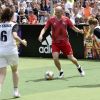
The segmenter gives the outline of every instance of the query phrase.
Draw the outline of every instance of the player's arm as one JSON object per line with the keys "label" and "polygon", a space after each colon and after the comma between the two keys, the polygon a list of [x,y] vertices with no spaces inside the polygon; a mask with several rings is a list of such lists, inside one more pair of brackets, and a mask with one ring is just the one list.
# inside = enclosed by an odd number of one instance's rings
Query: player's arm
{"label": "player's arm", "polygon": [[46,31],[51,25],[51,19],[49,19],[46,23],[43,29],[42,29],[38,38],[39,41],[41,42],[43,38],[43,36]]}
{"label": "player's arm", "polygon": [[25,46],[27,46],[27,42],[24,38],[23,40],[19,37],[17,33],[18,27],[18,25],[15,25],[12,30],[12,32],[14,39],[19,43],[17,44],[21,43]]}
{"label": "player's arm", "polygon": [[81,29],[80,29],[73,25],[72,29],[76,32],[84,34],[84,31]]}
{"label": "player's arm", "polygon": [[75,26],[69,18],[67,18],[66,22],[67,20],[67,25],[71,28],[76,32],[81,33],[83,34],[84,32],[85,31],[81,30]]}
{"label": "player's arm", "polygon": [[41,42],[43,38],[43,36],[47,29],[45,26],[41,31],[39,36],[38,40]]}
{"label": "player's arm", "polygon": [[23,41],[17,34],[17,32],[13,32],[13,35],[14,39],[25,46],[27,46],[27,42],[24,38]]}

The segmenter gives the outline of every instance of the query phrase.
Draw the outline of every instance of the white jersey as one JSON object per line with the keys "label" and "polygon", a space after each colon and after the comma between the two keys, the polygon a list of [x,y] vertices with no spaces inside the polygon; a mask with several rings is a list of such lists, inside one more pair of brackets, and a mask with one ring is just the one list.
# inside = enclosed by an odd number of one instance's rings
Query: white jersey
{"label": "white jersey", "polygon": [[18,53],[17,46],[16,45],[16,41],[14,39],[12,32],[13,26],[17,23],[11,22],[7,22],[3,23],[0,23],[0,56],[5,55],[19,54]]}

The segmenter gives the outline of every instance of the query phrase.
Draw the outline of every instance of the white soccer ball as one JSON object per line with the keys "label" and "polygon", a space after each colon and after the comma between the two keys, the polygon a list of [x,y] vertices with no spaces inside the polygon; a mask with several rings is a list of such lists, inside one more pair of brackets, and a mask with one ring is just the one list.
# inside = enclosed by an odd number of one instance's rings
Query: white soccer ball
{"label": "white soccer ball", "polygon": [[45,75],[45,79],[48,80],[52,80],[54,77],[54,73],[51,71],[46,71]]}

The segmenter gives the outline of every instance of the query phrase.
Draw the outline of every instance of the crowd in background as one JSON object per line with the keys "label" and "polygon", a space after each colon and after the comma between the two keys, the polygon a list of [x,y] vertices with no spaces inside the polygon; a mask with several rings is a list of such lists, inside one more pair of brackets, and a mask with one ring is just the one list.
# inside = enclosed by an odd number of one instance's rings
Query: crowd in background
{"label": "crowd in background", "polygon": [[63,7],[64,11],[65,12],[63,12],[65,16],[69,17],[70,19],[73,23],[74,24],[86,23],[88,22],[87,20],[91,17],[96,17],[94,18],[98,19],[100,25],[100,0],[0,0],[0,15],[2,12],[4,8],[5,10],[5,7],[9,7],[13,9],[15,13],[14,12],[14,16],[13,21],[18,23],[19,24],[45,24],[45,23],[48,19],[50,16],[54,14],[54,11],[55,7],[59,5]]}

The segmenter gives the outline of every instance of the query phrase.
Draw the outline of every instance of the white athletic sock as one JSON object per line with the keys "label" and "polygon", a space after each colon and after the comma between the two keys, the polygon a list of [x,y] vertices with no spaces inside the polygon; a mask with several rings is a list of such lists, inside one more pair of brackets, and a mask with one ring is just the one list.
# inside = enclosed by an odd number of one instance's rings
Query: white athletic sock
{"label": "white athletic sock", "polygon": [[63,72],[62,68],[60,71],[61,72]]}
{"label": "white athletic sock", "polygon": [[77,68],[80,68],[82,66],[78,65]]}
{"label": "white athletic sock", "polygon": [[14,87],[14,91],[18,91],[18,88],[16,87]]}
{"label": "white athletic sock", "polygon": [[20,94],[18,88],[14,88],[14,92],[13,95],[15,98],[19,98],[20,96]]}

